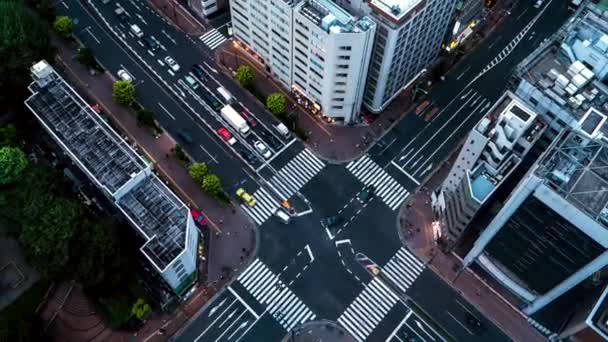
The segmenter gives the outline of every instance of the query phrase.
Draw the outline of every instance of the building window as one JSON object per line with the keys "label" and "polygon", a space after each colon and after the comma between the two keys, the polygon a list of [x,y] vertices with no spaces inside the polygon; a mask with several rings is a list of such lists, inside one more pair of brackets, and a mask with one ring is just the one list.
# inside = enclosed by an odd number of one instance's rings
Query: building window
{"label": "building window", "polygon": [[535,106],[538,105],[538,100],[533,97],[530,97],[529,99],[530,103],[531,103]]}
{"label": "building window", "polygon": [[352,50],[351,46],[340,46],[339,49],[343,51],[350,51]]}
{"label": "building window", "polygon": [[349,66],[346,64],[338,64],[337,67],[339,69],[348,69]]}
{"label": "building window", "polygon": [[348,74],[344,73],[338,73],[337,72],[336,77],[341,77],[345,78],[348,77]]}
{"label": "building window", "polygon": [[338,59],[343,60],[350,60],[350,56],[338,56]]}
{"label": "building window", "polygon": [[332,98],[332,101],[339,102],[344,102],[344,98]]}
{"label": "building window", "polygon": [[346,82],[335,82],[334,84],[337,86],[346,86]]}
{"label": "building window", "polygon": [[332,109],[343,109],[343,106],[332,106]]}
{"label": "building window", "polygon": [[337,94],[345,94],[345,90],[335,90],[334,93]]}

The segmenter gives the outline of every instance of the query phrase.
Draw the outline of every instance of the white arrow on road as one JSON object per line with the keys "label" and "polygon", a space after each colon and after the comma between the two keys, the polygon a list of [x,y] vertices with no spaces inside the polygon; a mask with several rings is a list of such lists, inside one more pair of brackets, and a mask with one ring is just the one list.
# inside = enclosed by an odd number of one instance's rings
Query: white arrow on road
{"label": "white arrow on road", "polygon": [[226,300],[226,298],[223,300],[217,305],[210,310],[208,316],[210,317],[223,305]]}

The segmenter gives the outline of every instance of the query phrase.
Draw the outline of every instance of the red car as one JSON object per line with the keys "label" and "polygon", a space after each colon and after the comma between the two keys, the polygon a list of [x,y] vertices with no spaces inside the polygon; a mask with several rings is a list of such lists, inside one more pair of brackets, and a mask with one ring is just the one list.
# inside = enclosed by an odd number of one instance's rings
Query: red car
{"label": "red car", "polygon": [[223,140],[225,140],[230,145],[234,145],[236,142],[236,140],[226,128],[222,127],[218,129],[217,132]]}
{"label": "red car", "polygon": [[257,125],[257,121],[256,120],[250,113],[246,111],[242,111],[241,113],[242,115],[249,124],[249,125],[253,127]]}
{"label": "red car", "polygon": [[198,211],[193,209],[191,210],[191,214],[196,224],[200,226],[203,226],[207,224],[207,218],[202,215],[203,214]]}

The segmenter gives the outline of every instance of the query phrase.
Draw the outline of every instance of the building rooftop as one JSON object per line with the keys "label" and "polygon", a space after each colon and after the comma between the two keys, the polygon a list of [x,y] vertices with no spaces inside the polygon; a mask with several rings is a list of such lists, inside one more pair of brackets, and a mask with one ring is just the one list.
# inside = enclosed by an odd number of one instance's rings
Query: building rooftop
{"label": "building rooftop", "polygon": [[473,129],[464,147],[468,149],[468,153],[478,157],[473,158],[474,162],[465,172],[473,195],[478,202],[483,203],[488,197],[513,170],[518,166],[525,155],[544,132],[545,125],[536,114],[512,93],[507,92],[488,112]]}
{"label": "building rooftop", "polygon": [[587,325],[589,326],[603,338],[608,341],[608,285],[602,293],[599,298],[586,320]]}
{"label": "building rooftop", "polygon": [[75,94],[69,85],[61,77],[55,77],[47,86],[41,87],[34,83],[30,87],[36,94],[27,100],[26,104],[36,112],[40,114],[39,118],[46,127],[57,135],[62,145],[77,159],[88,174],[93,177],[95,181],[109,193],[113,194],[132,177],[146,168],[146,163],[127,145],[123,141],[89,106],[84,100]]}
{"label": "building rooftop", "polygon": [[358,19],[353,16],[344,9],[332,1],[328,0],[307,0],[302,3],[298,10],[302,15],[328,33],[353,33],[366,31],[375,25],[371,20],[365,17]]}
{"label": "building rooftop", "polygon": [[[606,116],[595,109],[591,108],[588,112],[579,122],[578,128],[568,129],[562,133],[554,144],[541,161],[537,173],[547,184],[564,198],[593,219],[608,228],[608,170],[608,138],[605,134],[606,130]],[[587,134],[593,130],[594,135]],[[592,121],[589,125],[586,121]]]}
{"label": "building rooftop", "polygon": [[385,16],[395,22],[399,22],[405,19],[410,17],[410,14],[413,14],[418,5],[425,5],[427,0],[371,0],[370,3],[371,7]]}
{"label": "building rooftop", "polygon": [[187,221],[189,212],[186,206],[151,172],[150,167],[88,104],[50,65],[43,61],[31,67],[31,71],[34,81],[29,87],[32,94],[25,103],[54,138],[83,170],[116,204],[147,241],[141,249],[157,268],[161,271],[185,249],[186,236],[189,230]]}

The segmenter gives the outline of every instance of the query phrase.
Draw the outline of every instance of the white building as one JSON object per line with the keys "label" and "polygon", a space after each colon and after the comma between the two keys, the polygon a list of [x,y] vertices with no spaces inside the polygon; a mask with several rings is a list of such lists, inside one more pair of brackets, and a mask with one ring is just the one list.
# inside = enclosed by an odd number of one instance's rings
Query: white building
{"label": "white building", "polygon": [[463,234],[475,215],[501,185],[521,163],[523,159],[543,133],[546,127],[534,112],[512,93],[508,92],[502,96],[470,132],[440,189],[433,197],[433,207],[436,212],[443,239],[452,246]]}
{"label": "white building", "polygon": [[140,249],[149,262],[175,294],[181,295],[195,283],[197,274],[197,257],[198,231],[187,207],[152,171],[151,166],[135,151],[131,148],[47,62],[42,61],[35,64],[31,69],[31,75],[34,81],[29,87],[32,95],[24,102],[54,139],[91,180],[95,184],[111,199],[146,242]]}
{"label": "white building", "polygon": [[217,13],[217,12],[221,11],[226,8],[228,0],[188,0],[188,6],[194,10],[199,16],[206,18]]}
{"label": "white building", "polygon": [[350,123],[356,121],[362,102],[368,66],[371,55],[376,25],[366,17],[358,19],[350,14],[330,0],[285,1],[281,0],[231,0],[231,12],[234,37],[251,49],[265,65],[274,78],[287,88],[304,97],[314,111],[318,111],[331,121]]}
{"label": "white building", "polygon": [[454,8],[455,0],[372,0],[368,3],[363,3],[359,0],[353,0],[350,5],[368,14],[378,24],[364,100],[364,104],[372,112],[377,113],[383,111],[394,98],[425,72],[427,66],[432,63],[440,51],[442,42],[449,25]]}

